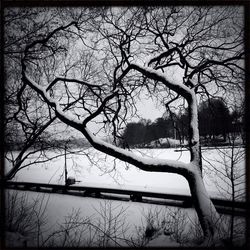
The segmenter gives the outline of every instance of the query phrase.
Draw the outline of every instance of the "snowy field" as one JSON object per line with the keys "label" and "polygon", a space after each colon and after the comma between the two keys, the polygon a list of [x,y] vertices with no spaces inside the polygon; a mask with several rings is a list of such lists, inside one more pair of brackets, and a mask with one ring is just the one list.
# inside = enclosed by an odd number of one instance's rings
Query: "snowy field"
{"label": "snowy field", "polygon": [[[74,177],[77,181],[76,185],[96,187],[103,187],[138,190],[154,192],[178,194],[185,194],[189,195],[190,193],[187,181],[181,176],[175,174],[147,172],[140,170],[131,165],[127,165],[111,157],[97,151],[91,148],[83,150],[82,154],[67,155],[67,165],[68,177]],[[230,180],[223,175],[228,175],[228,169],[231,165],[230,154],[231,156],[231,148],[224,148],[219,151],[216,149],[202,149],[204,167],[203,174],[206,187],[211,197],[222,198],[230,198]],[[19,171],[14,179],[20,181],[44,183],[64,184],[64,172],[65,160],[63,155],[61,157],[42,164],[32,165]],[[154,158],[178,160],[184,162],[189,162],[190,158],[189,151],[179,151],[175,149],[141,149],[139,150],[134,150],[136,154]],[[236,162],[234,170],[236,189],[244,194],[245,172],[245,161],[244,154],[242,154],[243,157]],[[245,153],[243,148],[234,148],[235,152]],[[31,162],[38,157],[34,156],[26,162]],[[8,169],[8,164],[6,161],[6,169]],[[53,152],[47,153],[52,156]]]}
{"label": "snowy field", "polygon": [[[67,195],[53,194],[45,194],[26,191],[18,191],[19,195],[23,194],[28,198],[29,202],[39,201],[38,205],[40,214],[45,218],[46,223],[40,229],[40,233],[39,246],[50,246],[51,243],[47,240],[54,232],[63,231],[55,235],[52,246],[62,246],[63,239],[66,229],[61,227],[72,227],[72,231],[68,230],[69,234],[75,239],[69,242],[67,241],[64,246],[95,246],[99,247],[108,246],[138,246],[144,242],[143,235],[150,222],[155,227],[163,225],[163,220],[166,223],[177,226],[178,220],[183,219],[184,228],[182,234],[185,239],[192,229],[187,226],[189,224],[195,224],[198,220],[195,212],[192,208],[182,209],[174,207],[169,207],[133,202],[111,201],[93,198],[79,197]],[[170,235],[156,240],[147,242],[147,246],[154,246],[159,245],[164,246],[180,246],[181,243],[176,242],[175,235]],[[38,244],[37,238],[33,236],[21,236],[18,241],[16,235],[12,236],[16,242],[7,241],[8,246],[20,246],[26,239],[28,246],[32,247]],[[79,220],[88,220],[90,217],[91,225],[80,225],[76,230],[78,235],[76,237],[74,228]],[[104,232],[116,239],[115,243],[111,240],[104,241]],[[93,239],[90,243],[91,234],[101,234],[97,236],[99,241],[95,244]],[[92,224],[99,227],[100,231],[95,232],[93,227],[91,232],[89,232]],[[79,237],[82,232],[80,242],[74,240]],[[9,193],[12,194],[17,191],[10,190]],[[158,232],[159,236],[164,232]],[[68,225],[71,221],[73,225]],[[180,234],[176,230],[175,234]],[[100,245],[100,237],[102,244]],[[155,236],[154,239],[159,238]],[[115,217],[119,214],[118,218]]]}
{"label": "snowy field", "polygon": [[[145,240],[142,236],[149,225],[154,223],[154,228],[161,227],[164,223],[165,229],[171,225],[171,230],[176,227],[180,229],[167,235],[159,231],[152,239],[145,244],[149,246],[176,246],[185,245],[197,232],[197,219],[195,211],[191,208],[181,209],[174,207],[167,207],[133,202],[107,201],[99,199],[56,194],[46,194],[31,192],[19,192],[19,194],[26,194],[29,202],[39,201],[39,210],[46,218],[46,222],[38,239],[26,237],[28,246],[56,245],[65,240],[65,246],[77,246],[81,245],[88,246],[126,246],[136,244],[143,245]],[[178,194],[190,194],[187,181],[182,177],[175,174],[145,172],[100,153],[90,147],[80,154],[67,155],[67,162],[68,176],[72,176],[78,181],[76,185],[81,185],[95,187],[104,187],[139,190],[155,192]],[[227,172],[224,165],[230,163],[226,156],[230,154],[230,149],[226,148],[221,151],[214,149],[203,149],[204,164],[210,163],[203,171],[205,183],[209,193],[212,197],[229,198],[230,184],[221,176]],[[64,184],[64,155],[50,162],[34,165],[20,171],[15,178],[16,181],[21,181],[45,183],[55,183]],[[172,149],[141,149],[135,150],[136,154],[157,158],[179,160],[185,162],[189,162],[189,151],[179,151]],[[244,189],[244,179],[245,160],[243,157],[238,163],[235,173],[239,175],[237,189]],[[76,218],[82,220],[91,218],[90,227],[85,220],[79,228],[73,228],[77,223],[73,222],[71,230],[63,228]],[[68,231],[75,240],[69,241],[65,235]],[[54,232],[58,232],[53,236],[53,243],[47,239]],[[115,243],[102,232],[110,234],[112,239],[117,239]],[[214,172],[210,166],[214,164],[218,172]],[[8,233],[7,237],[17,237]],[[17,244],[22,245],[22,237]],[[7,241],[11,246],[15,241]],[[238,152],[242,152],[243,148],[238,148]],[[119,219],[114,217],[119,214]],[[241,229],[243,224],[240,219]],[[52,156],[54,152],[48,152]],[[116,223],[110,224],[111,220]],[[221,156],[221,152],[226,153]],[[29,161],[37,158],[33,157]],[[12,193],[16,191],[8,191]],[[99,231],[95,231],[97,227]]]}

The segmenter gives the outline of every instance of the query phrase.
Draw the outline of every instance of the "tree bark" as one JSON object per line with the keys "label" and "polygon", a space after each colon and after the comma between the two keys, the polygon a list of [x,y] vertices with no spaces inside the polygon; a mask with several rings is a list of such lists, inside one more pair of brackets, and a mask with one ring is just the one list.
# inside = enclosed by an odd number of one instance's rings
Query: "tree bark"
{"label": "tree bark", "polygon": [[200,224],[202,228],[204,236],[204,242],[209,245],[213,244],[219,237],[224,230],[223,226],[220,221],[220,216],[217,211],[208,194],[204,185],[199,166],[194,166],[197,170],[193,175],[190,171],[190,175],[186,178],[189,184],[191,194],[193,200],[193,204],[198,216]]}
{"label": "tree bark", "polygon": [[196,211],[203,231],[204,237],[204,244],[211,244],[218,239],[220,233],[224,231],[224,226],[220,222],[220,217],[206,190],[202,176],[202,157],[200,143],[200,139],[198,123],[198,109],[196,96],[194,92],[189,96],[191,97],[187,99],[189,106],[188,105],[189,117],[189,141],[191,161],[192,170],[186,178],[189,184],[190,190],[192,197],[194,205]]}

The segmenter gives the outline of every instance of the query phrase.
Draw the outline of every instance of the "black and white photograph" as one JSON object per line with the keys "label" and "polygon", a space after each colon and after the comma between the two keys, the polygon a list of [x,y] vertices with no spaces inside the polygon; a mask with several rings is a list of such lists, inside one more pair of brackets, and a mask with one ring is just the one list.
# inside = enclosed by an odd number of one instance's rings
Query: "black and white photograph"
{"label": "black and white photograph", "polygon": [[3,9],[3,79],[2,86],[4,149],[2,153],[4,168],[1,175],[3,186],[3,244],[5,248],[60,248],[133,248],[202,248],[245,249],[247,245],[247,225],[246,158],[247,139],[246,126],[246,14],[246,5],[190,5],[123,5],[35,6],[18,6],[6,5]]}

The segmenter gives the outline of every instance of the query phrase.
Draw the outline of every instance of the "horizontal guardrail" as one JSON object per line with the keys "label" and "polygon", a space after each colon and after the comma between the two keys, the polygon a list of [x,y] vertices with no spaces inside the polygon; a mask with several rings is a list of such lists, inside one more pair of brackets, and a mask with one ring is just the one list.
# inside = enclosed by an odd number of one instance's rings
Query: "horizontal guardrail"
{"label": "horizontal guardrail", "polygon": [[[107,188],[93,187],[73,185],[65,185],[53,184],[39,183],[23,182],[7,181],[4,186],[9,189],[13,189],[30,191],[51,193],[55,193],[73,195],[85,197],[89,197],[105,199],[128,201],[140,202],[161,205],[166,205],[182,207],[187,208],[192,206],[192,197],[187,195],[183,195],[164,193],[158,193],[145,191],[141,191],[122,189]],[[241,202],[237,201],[233,202],[229,200],[227,200],[212,198],[212,200],[215,205],[218,212],[226,214],[232,214],[232,212],[236,215],[242,216],[246,215],[247,209],[248,207],[246,202]]]}

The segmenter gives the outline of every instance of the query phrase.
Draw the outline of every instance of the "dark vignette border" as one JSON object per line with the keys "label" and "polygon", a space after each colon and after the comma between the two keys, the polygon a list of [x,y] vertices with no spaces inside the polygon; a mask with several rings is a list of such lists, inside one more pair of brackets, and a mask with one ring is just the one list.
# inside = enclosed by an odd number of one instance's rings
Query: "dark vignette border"
{"label": "dark vignette border", "polygon": [[[209,5],[231,5],[244,6],[245,14],[245,56],[246,54],[245,65],[246,70],[245,77],[245,105],[246,121],[245,125],[246,137],[246,191],[247,211],[246,244],[246,248],[234,248],[237,249],[250,249],[250,0],[208,0],[204,1],[200,0],[105,0],[38,0],[0,0],[0,44],[4,44],[4,33],[3,16],[4,8],[9,7],[53,7],[57,6],[64,7],[97,6],[130,6],[155,5],[159,6],[176,5],[200,5],[204,6]],[[3,46],[0,46],[0,120],[0,249],[5,249],[5,231],[4,227],[5,217],[5,186],[3,181],[4,173],[4,120],[5,116],[4,111],[4,85],[5,81],[4,72],[4,59],[3,54],[4,51]],[[207,248],[183,248],[185,249],[209,249]],[[152,248],[153,249],[164,249],[160,247]],[[95,248],[83,248],[94,250]],[[111,248],[114,249],[122,249],[120,248]],[[132,248],[124,248],[128,250]],[[183,249],[181,248],[174,248],[177,249]],[[73,247],[68,249],[74,249]],[[215,249],[221,249],[220,247]],[[169,249],[174,249],[172,248],[166,248]]]}

